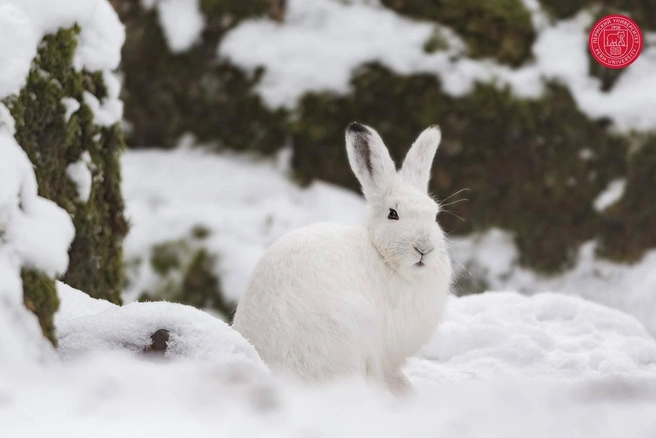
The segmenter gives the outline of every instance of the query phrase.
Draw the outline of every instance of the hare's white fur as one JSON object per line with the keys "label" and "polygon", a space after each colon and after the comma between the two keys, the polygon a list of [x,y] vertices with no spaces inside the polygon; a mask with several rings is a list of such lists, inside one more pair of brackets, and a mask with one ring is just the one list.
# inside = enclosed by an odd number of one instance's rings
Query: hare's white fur
{"label": "hare's white fur", "polygon": [[[253,344],[262,358],[275,372],[317,382],[356,376],[385,382],[391,390],[401,390],[409,384],[401,369],[408,357],[417,353],[433,334],[443,313],[452,275],[443,232],[436,222],[438,205],[427,193],[431,164],[441,138],[440,129],[435,126],[424,131],[409,150],[402,167],[398,172],[381,138],[373,129],[353,122],[346,130],[346,139],[349,162],[359,180],[368,203],[368,217],[365,225],[351,227],[332,224],[317,224],[296,230],[282,237],[269,248],[255,269],[248,289],[238,306],[233,326]],[[398,220],[388,219],[391,208],[398,213]]]}

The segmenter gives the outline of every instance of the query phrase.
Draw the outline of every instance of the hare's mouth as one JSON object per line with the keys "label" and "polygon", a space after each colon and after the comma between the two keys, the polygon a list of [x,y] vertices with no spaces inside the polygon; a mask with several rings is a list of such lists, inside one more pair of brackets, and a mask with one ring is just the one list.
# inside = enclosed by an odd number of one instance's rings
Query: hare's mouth
{"label": "hare's mouth", "polygon": [[416,263],[415,262],[415,266],[421,267],[425,265],[423,261],[421,260],[419,261]]}

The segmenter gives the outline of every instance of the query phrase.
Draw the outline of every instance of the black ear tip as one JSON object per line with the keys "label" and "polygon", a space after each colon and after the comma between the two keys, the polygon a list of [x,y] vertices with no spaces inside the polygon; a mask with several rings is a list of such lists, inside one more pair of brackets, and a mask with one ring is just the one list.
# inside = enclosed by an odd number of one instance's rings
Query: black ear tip
{"label": "black ear tip", "polygon": [[366,126],[361,124],[357,122],[352,122],[348,124],[347,128],[347,132],[351,133],[362,134],[368,133]]}

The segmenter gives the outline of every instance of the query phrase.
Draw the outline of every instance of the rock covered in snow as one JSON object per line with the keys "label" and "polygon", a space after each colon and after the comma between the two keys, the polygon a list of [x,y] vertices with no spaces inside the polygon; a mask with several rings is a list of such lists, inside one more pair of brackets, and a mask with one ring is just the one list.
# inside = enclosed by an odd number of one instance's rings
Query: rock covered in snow
{"label": "rock covered in snow", "polygon": [[118,307],[106,301],[92,299],[85,294],[61,283],[58,287],[62,304],[62,314],[56,317],[59,345],[58,350],[63,358],[77,357],[85,354],[118,350],[137,354],[141,354],[151,346],[153,334],[161,330],[169,331],[165,357],[171,359],[181,359],[220,362],[236,362],[262,370],[267,370],[254,348],[239,334],[222,321],[200,310],[182,304],[162,302],[137,302]]}

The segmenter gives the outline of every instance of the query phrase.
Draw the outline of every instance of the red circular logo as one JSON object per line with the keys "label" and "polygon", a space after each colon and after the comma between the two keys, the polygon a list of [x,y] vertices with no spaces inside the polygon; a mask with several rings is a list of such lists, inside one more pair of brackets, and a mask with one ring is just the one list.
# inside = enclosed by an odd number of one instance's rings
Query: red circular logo
{"label": "red circular logo", "polygon": [[641,30],[635,22],[626,16],[620,15],[608,15],[597,22],[593,27],[590,33],[589,42],[590,51],[593,57],[601,64],[606,67],[614,69],[618,69],[626,67],[633,63],[639,56],[642,50],[643,44],[643,36]]}

